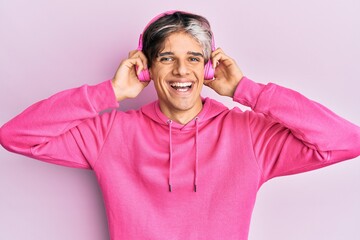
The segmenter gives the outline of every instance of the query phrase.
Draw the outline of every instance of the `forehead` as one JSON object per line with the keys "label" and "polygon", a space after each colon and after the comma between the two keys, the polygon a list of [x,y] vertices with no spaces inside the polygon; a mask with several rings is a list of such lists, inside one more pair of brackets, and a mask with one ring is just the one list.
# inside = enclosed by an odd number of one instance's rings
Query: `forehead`
{"label": "forehead", "polygon": [[168,36],[164,41],[163,47],[160,51],[159,53],[166,51],[167,52],[169,51],[175,53],[186,53],[190,51],[193,52],[203,52],[203,50],[200,43],[193,37],[190,34],[182,32],[176,32],[178,33],[173,33]]}

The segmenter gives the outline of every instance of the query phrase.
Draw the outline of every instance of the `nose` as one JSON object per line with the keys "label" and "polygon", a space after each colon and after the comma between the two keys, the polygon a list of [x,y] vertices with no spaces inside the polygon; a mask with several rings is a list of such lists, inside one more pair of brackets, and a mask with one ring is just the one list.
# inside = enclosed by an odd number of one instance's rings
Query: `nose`
{"label": "nose", "polygon": [[188,74],[189,74],[189,66],[187,66],[187,64],[185,60],[177,60],[175,65],[174,63],[174,65],[173,74],[175,75],[184,76]]}

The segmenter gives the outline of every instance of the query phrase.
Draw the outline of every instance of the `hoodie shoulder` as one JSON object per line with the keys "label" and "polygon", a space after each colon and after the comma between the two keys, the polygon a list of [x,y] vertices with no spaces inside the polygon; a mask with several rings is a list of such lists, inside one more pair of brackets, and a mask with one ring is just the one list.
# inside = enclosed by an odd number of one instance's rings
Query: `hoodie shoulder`
{"label": "hoodie shoulder", "polygon": [[221,114],[222,113],[230,111],[228,110],[230,109],[223,104],[213,99],[206,97],[208,98],[203,98],[203,108],[198,117],[202,120],[200,121],[205,121],[209,119],[213,118]]}
{"label": "hoodie shoulder", "polygon": [[[198,119],[202,122],[216,117],[221,114],[227,113],[233,110],[229,110],[229,108],[222,103],[218,101],[208,97],[204,98],[202,98],[203,104],[203,108],[201,111],[198,115]],[[166,124],[167,120],[168,120],[165,115],[161,112],[158,101],[155,101],[143,106],[140,111],[145,115],[155,121],[159,123]]]}
{"label": "hoodie shoulder", "polygon": [[166,116],[161,113],[159,104],[157,99],[157,101],[152,102],[143,106],[140,110],[142,114],[148,117],[154,121],[159,123],[161,124],[165,124],[167,123],[167,119]]}

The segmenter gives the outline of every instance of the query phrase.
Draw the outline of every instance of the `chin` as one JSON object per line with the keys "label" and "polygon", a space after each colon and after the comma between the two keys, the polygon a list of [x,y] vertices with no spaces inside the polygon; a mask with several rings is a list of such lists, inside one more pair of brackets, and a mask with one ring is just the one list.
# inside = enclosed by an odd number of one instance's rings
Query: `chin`
{"label": "chin", "polygon": [[[189,111],[197,107],[197,103],[198,99],[187,99],[185,100],[183,99],[173,103],[172,105],[178,110],[185,111]],[[201,99],[199,96],[200,101],[201,103]]]}

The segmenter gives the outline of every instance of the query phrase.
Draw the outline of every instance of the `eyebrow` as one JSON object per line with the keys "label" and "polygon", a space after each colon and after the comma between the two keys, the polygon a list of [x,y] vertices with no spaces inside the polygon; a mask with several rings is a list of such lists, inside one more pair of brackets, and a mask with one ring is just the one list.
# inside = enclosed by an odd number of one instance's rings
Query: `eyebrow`
{"label": "eyebrow", "polygon": [[169,55],[174,55],[174,53],[170,52],[163,52],[158,54],[159,57]]}
{"label": "eyebrow", "polygon": [[203,54],[199,52],[195,52],[189,51],[188,54],[189,55],[199,56],[204,58],[204,55]]}
{"label": "eyebrow", "polygon": [[[199,52],[188,51],[187,53],[188,55],[199,56],[204,58],[203,54]],[[159,53],[158,56],[158,57],[172,55],[170,56],[176,55],[172,52],[161,52],[163,53]]]}

